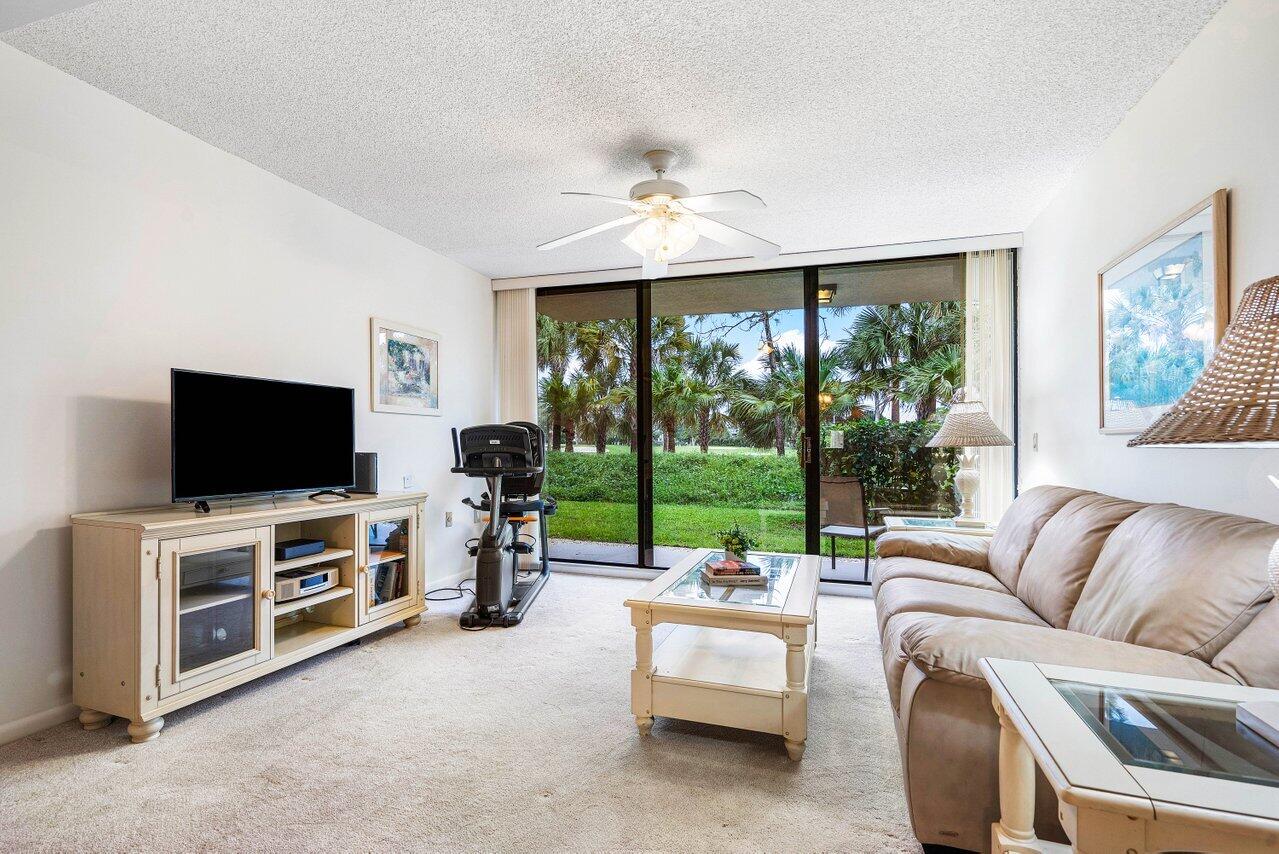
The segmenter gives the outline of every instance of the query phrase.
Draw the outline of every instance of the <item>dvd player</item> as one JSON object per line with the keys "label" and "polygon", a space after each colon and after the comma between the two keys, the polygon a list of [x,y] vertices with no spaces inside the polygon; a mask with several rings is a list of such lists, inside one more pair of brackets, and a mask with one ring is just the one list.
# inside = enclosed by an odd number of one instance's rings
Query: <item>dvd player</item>
{"label": "dvd player", "polygon": [[288,601],[323,591],[336,586],[339,573],[338,566],[318,566],[281,571],[275,574],[275,598],[277,602]]}

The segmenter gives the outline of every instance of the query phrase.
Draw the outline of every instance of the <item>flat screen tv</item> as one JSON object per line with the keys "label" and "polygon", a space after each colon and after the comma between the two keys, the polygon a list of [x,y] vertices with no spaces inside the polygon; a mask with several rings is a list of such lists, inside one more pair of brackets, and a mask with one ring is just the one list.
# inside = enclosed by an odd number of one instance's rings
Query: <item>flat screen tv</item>
{"label": "flat screen tv", "polygon": [[175,503],[262,494],[354,488],[354,389],[175,369],[171,373],[172,498]]}

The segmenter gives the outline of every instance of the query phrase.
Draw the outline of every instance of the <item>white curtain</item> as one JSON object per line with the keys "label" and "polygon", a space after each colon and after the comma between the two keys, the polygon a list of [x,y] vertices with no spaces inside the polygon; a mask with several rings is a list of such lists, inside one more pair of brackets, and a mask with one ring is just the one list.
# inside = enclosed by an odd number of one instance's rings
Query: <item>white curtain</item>
{"label": "white curtain", "polygon": [[[989,250],[968,253],[966,259],[966,382],[970,398],[974,396],[983,402],[996,425],[1014,441],[1013,428],[1013,253],[1009,250]],[[1014,498],[1013,452],[1011,447],[979,448],[978,465],[980,484],[977,499],[977,512],[980,518],[996,524]]]}
{"label": "white curtain", "polygon": [[505,422],[520,420],[537,423],[536,310],[536,296],[534,288],[496,291],[496,337],[497,407],[498,421]]}

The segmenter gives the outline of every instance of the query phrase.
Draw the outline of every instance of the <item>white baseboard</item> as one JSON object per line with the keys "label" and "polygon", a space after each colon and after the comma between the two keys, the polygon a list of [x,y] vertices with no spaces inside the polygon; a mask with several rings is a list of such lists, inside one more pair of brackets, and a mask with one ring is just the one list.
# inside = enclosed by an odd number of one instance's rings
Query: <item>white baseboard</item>
{"label": "white baseboard", "polygon": [[472,568],[439,578],[426,580],[426,586],[427,592],[442,588],[449,588],[458,586],[462,581],[475,579],[474,569]]}
{"label": "white baseboard", "polygon": [[78,717],[80,708],[72,703],[67,703],[0,725],[0,745],[14,741],[72,719]]}

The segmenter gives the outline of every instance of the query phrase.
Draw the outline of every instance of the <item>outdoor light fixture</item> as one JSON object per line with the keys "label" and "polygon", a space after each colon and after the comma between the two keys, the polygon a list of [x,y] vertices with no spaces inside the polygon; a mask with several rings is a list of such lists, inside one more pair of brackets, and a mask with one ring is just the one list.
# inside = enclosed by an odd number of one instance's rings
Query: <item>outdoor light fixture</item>
{"label": "outdoor light fixture", "polygon": [[838,288],[834,283],[818,284],[817,297],[817,301],[819,305],[831,305]]}

